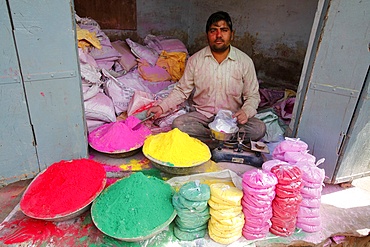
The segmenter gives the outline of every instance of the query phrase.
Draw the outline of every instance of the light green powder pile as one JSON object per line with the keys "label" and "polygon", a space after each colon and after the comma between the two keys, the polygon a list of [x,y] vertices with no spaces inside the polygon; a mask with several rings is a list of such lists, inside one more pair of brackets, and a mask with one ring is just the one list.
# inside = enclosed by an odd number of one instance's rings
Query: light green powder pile
{"label": "light green powder pile", "polygon": [[161,225],[168,220],[174,211],[171,199],[172,199],[173,191],[170,185],[159,179],[154,177],[147,177],[140,172],[133,174],[129,177],[118,181],[103,191],[99,197],[95,200],[91,209],[91,213],[95,224],[102,232],[110,236],[121,239],[136,238],[149,235],[156,227]]}

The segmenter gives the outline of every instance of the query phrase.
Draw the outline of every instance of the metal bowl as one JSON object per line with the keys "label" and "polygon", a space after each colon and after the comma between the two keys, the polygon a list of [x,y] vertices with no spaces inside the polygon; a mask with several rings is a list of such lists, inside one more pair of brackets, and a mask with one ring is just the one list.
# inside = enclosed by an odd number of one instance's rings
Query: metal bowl
{"label": "metal bowl", "polygon": [[223,141],[228,141],[234,138],[235,134],[237,133],[239,129],[238,128],[235,132],[231,133],[224,132],[218,131],[214,129],[210,128],[212,137],[218,140]]}
{"label": "metal bowl", "polygon": [[[153,229],[149,235],[131,238],[126,238],[121,236],[109,234],[103,229],[100,226],[96,220],[94,216],[94,214],[92,214],[92,219],[95,226],[102,232],[106,235],[113,238],[124,241],[129,242],[137,242],[146,240],[158,234],[167,228],[177,215],[177,213],[175,209],[171,215],[168,220],[167,220],[162,224]],[[91,209],[93,212],[95,203],[94,202]]]}
{"label": "metal bowl", "polygon": [[114,158],[123,158],[132,156],[138,153],[143,145],[143,144],[140,145],[132,148],[129,150],[118,150],[111,152],[109,152],[101,151],[95,148],[90,144],[89,144],[91,148],[92,148],[98,152],[103,154],[109,157]]}
{"label": "metal bowl", "polygon": [[[35,219],[49,221],[53,221],[57,222],[64,221],[75,218],[76,217],[87,211],[90,207],[92,203],[99,195],[103,190],[105,187],[107,179],[105,177],[102,181],[101,185],[94,195],[88,200],[79,208],[78,209],[68,213],[63,213],[59,215],[56,215],[52,217],[41,217],[30,213],[20,208],[23,213],[27,216]],[[33,183],[37,180],[38,177],[46,171],[46,168],[45,170],[39,173],[32,181],[28,186],[23,195],[21,199],[22,201],[25,194],[26,196],[28,190],[32,187]]]}
{"label": "metal bowl", "polygon": [[185,167],[180,167],[174,166],[171,164],[170,164],[167,162],[160,161],[154,158],[147,154],[143,153],[145,157],[149,159],[153,165],[155,167],[163,172],[175,175],[187,175],[191,174],[195,172],[197,168],[202,165],[209,161],[211,157],[211,153],[208,160],[196,163],[191,164],[191,166]]}

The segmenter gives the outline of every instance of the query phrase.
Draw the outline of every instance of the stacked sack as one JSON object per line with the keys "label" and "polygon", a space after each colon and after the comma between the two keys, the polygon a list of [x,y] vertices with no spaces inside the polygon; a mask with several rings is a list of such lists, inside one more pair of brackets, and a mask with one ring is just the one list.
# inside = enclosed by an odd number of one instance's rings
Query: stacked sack
{"label": "stacked sack", "polygon": [[306,161],[301,161],[296,164],[302,172],[302,183],[301,194],[303,198],[298,212],[297,218],[297,222],[296,226],[306,232],[318,232],[321,228],[320,208],[321,200],[321,194],[323,183],[325,176],[325,170],[317,167],[319,165],[324,162],[325,159],[320,159],[316,164],[312,164]]}
{"label": "stacked sack", "polygon": [[272,203],[272,209],[273,215],[271,219],[272,224],[270,230],[270,232],[276,235],[281,236],[289,236],[294,233],[296,225],[298,212],[302,198],[300,191],[302,186],[302,175],[301,171],[298,167],[294,166],[283,165],[279,165],[271,168],[271,172],[276,176],[278,182],[275,187],[275,191],[276,195]]}
{"label": "stacked sack", "polygon": [[239,239],[242,235],[242,230],[244,223],[244,215],[242,211],[241,201],[243,194],[242,190],[223,183],[215,183],[210,185],[211,197],[208,203],[210,207],[210,214],[211,216],[208,225],[208,231],[210,238],[217,242],[221,244],[229,244]]}
{"label": "stacked sack", "polygon": [[210,200],[210,187],[206,184],[201,184],[197,179],[196,181],[186,182],[179,190],[179,192],[175,193],[172,199],[173,206],[177,212],[177,216],[175,220],[174,234],[179,240],[190,241],[200,238],[204,237],[206,233],[207,229],[207,224],[210,217],[208,203],[209,198]]}
{"label": "stacked sack", "polygon": [[243,235],[246,239],[251,240],[265,237],[269,231],[271,224],[270,220],[273,214],[272,211],[272,202],[275,196],[275,186],[277,183],[277,179],[273,173],[257,169],[252,169],[252,170],[245,172],[242,179],[243,191],[242,205],[245,218],[245,223],[242,232]]}

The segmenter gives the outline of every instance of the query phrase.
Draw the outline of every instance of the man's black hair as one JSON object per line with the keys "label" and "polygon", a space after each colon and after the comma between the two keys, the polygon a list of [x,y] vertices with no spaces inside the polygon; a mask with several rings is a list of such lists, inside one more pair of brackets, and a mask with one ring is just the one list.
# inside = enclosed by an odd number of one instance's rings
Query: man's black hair
{"label": "man's black hair", "polygon": [[227,24],[231,31],[233,30],[232,27],[232,22],[230,16],[227,12],[221,11],[220,11],[213,13],[208,19],[206,25],[206,32],[208,33],[209,30],[211,25],[219,21],[224,20]]}

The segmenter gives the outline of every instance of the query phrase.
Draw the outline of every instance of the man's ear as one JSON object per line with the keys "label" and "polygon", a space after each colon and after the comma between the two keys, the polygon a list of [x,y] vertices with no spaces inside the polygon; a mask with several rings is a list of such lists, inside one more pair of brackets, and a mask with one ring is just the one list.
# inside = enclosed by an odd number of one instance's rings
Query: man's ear
{"label": "man's ear", "polygon": [[235,31],[234,29],[231,33],[231,41],[235,40],[234,39]]}

